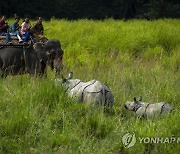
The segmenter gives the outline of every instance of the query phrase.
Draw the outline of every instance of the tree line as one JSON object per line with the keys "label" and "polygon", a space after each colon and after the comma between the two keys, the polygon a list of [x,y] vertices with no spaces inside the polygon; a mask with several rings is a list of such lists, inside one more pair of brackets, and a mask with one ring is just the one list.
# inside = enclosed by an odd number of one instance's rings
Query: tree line
{"label": "tree line", "polygon": [[8,17],[12,17],[16,15],[23,18],[25,17],[36,18],[37,16],[41,16],[44,18],[49,19],[53,17],[58,18],[63,18],[72,20],[73,19],[87,18],[88,19],[101,19],[110,18],[119,19],[142,18],[150,19],[167,18],[180,18],[180,7],[179,0],[0,0],[0,15],[5,15]]}

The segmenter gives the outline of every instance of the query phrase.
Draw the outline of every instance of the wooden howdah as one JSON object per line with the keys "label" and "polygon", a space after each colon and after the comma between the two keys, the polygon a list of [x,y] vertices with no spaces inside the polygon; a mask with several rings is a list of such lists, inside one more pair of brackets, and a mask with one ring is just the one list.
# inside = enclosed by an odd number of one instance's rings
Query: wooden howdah
{"label": "wooden howdah", "polygon": [[17,37],[15,36],[11,36],[11,40],[12,44],[7,44],[6,41],[6,36],[0,36],[0,48],[7,47],[18,47],[29,46],[30,42],[29,42],[26,44],[22,43],[24,42],[20,43],[19,42],[19,41]]}
{"label": "wooden howdah", "polygon": [[[33,37],[35,38],[30,37],[30,39],[28,43],[24,44],[23,42],[21,43],[19,43],[19,41],[17,37],[15,36],[11,36],[11,43],[13,44],[7,44],[6,41],[6,36],[0,36],[0,48],[9,47],[13,48],[11,47],[17,47],[15,48],[20,47],[25,47],[23,46],[28,47],[30,47],[31,44],[33,43],[33,44],[37,42],[39,42],[43,43],[47,41],[48,40],[45,36],[37,37]],[[22,39],[24,39],[23,37]]]}

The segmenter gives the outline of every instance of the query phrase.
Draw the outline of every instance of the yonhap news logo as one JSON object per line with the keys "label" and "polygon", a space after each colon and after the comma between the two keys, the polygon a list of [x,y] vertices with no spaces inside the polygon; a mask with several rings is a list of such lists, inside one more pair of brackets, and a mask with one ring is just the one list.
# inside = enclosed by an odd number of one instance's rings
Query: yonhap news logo
{"label": "yonhap news logo", "polygon": [[135,133],[127,133],[122,137],[122,141],[125,148],[129,148],[135,145],[136,141],[136,138]]}
{"label": "yonhap news logo", "polygon": [[124,134],[122,138],[122,142],[125,148],[129,148],[135,145],[136,142],[147,144],[149,143],[162,144],[170,144],[175,143],[179,144],[180,142],[180,137],[170,136],[172,137],[138,137],[138,139],[136,135],[133,131],[133,133],[128,133]]}

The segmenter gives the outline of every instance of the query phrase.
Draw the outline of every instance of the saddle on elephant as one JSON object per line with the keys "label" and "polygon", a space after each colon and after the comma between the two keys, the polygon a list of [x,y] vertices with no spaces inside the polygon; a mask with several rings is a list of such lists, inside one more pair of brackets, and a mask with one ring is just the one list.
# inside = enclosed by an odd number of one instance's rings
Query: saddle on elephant
{"label": "saddle on elephant", "polygon": [[[17,36],[11,36],[11,44],[7,44],[6,41],[6,36],[0,36],[0,49],[1,47],[5,47],[12,46],[10,47],[17,46],[29,46],[31,41],[27,42],[27,44],[19,43],[19,38],[18,40]],[[24,39],[24,37],[21,38]]]}
{"label": "saddle on elephant", "polygon": [[[39,36],[41,35],[38,36],[30,36],[31,40],[30,38],[29,42],[26,43],[28,44],[19,43],[19,38],[18,40],[17,36],[11,36],[11,43],[13,44],[8,45],[6,42],[6,36],[0,36],[0,44],[1,48],[3,46],[27,46],[31,44],[31,41],[33,41],[33,43],[39,42],[43,42],[43,43],[47,41],[49,39],[44,36]],[[24,39],[24,37],[21,38]]]}

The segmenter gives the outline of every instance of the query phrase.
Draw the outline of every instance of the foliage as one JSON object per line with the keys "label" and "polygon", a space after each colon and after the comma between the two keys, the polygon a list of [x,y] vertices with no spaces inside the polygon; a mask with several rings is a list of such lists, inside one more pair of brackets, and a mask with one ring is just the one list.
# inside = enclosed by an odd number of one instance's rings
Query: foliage
{"label": "foliage", "polygon": [[86,18],[91,19],[103,19],[111,17],[117,19],[142,18],[150,19],[163,18],[179,18],[180,13],[179,11],[180,5],[178,0],[120,0],[75,0],[30,0],[32,1],[24,0],[9,0],[0,0],[0,15],[6,15],[9,17],[13,17],[15,14],[23,18],[26,17],[36,18],[37,16],[41,16],[47,19],[49,19],[53,17],[57,18],[76,19]]}

